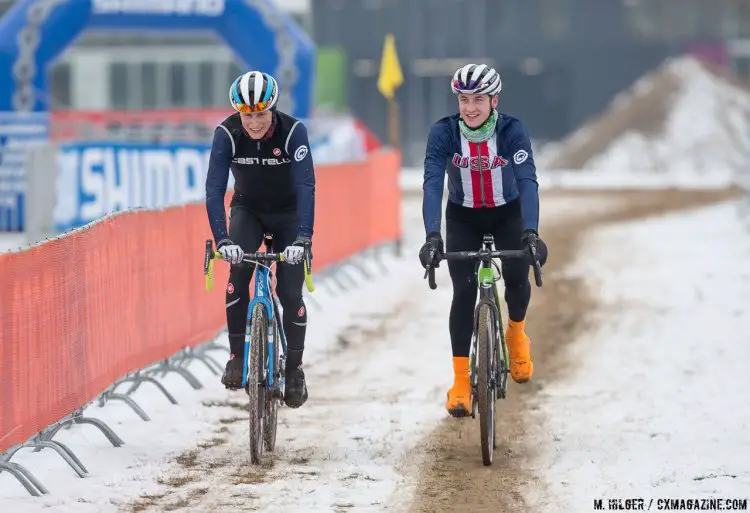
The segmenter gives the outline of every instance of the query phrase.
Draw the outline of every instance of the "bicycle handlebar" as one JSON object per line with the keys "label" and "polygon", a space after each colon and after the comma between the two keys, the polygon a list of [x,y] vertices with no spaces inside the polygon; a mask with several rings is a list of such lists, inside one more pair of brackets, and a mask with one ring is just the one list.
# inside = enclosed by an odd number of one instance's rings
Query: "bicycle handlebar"
{"label": "bicycle handlebar", "polygon": [[[204,275],[206,278],[206,291],[212,291],[213,265],[213,259],[223,260],[223,256],[218,251],[214,251],[213,246],[213,241],[207,238],[206,242],[204,264]],[[243,263],[252,263],[257,262],[264,263],[285,262],[284,253],[253,252],[255,253],[245,253],[242,260]],[[310,257],[306,257],[304,261],[304,273],[306,286],[309,292],[315,291],[310,271],[311,265]]]}
{"label": "bicycle handlebar", "polygon": [[[527,259],[534,271],[535,283],[537,287],[542,287],[542,276],[541,267],[536,256],[536,247],[530,244],[527,249],[517,250],[494,250],[492,251],[484,249],[469,251],[449,252],[445,252],[441,254],[432,254],[431,262],[438,263],[443,260],[485,260],[497,258],[504,261],[518,258]],[[429,285],[432,290],[436,290],[437,286],[435,279],[435,267],[428,265],[425,272],[425,278],[429,278]]]}
{"label": "bicycle handlebar", "polygon": [[[276,253],[256,252],[254,253],[245,253],[243,257],[242,261],[246,263],[263,262],[265,263],[282,262],[284,261],[284,253]],[[223,260],[223,256],[217,250],[214,254],[214,258]]]}

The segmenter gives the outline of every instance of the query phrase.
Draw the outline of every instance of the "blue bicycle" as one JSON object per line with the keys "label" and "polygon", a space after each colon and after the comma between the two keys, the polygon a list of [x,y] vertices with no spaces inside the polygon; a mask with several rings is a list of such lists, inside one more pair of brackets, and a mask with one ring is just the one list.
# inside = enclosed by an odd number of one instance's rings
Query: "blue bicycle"
{"label": "blue bicycle", "polygon": [[[245,335],[245,354],[243,364],[243,380],[242,385],[249,397],[249,436],[251,460],[254,464],[260,464],[264,448],[269,452],[274,452],[276,439],[278,406],[283,403],[285,384],[285,368],[287,347],[285,334],[278,313],[281,309],[272,281],[274,276],[273,265],[284,261],[283,253],[272,253],[272,237],[267,234],[263,237],[267,252],[245,253],[242,264],[252,263],[256,264],[254,293],[249,303],[247,315]],[[221,254],[213,250],[213,241],[209,239],[206,243],[204,269],[207,291],[212,290],[213,268],[214,259],[222,259]],[[311,262],[307,258],[304,262],[305,280],[308,291],[313,292],[314,288],[310,274]]]}

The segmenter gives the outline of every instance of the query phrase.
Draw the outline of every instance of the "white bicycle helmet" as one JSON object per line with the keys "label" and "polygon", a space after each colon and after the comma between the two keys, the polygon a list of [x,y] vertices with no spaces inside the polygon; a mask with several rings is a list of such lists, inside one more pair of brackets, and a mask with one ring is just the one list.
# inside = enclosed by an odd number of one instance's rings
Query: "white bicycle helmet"
{"label": "white bicycle helmet", "polygon": [[234,109],[239,112],[244,113],[260,112],[273,109],[278,101],[279,91],[278,85],[276,81],[271,75],[258,71],[250,71],[238,77],[233,83],[230,89],[229,94],[230,101]]}
{"label": "white bicycle helmet", "polygon": [[468,64],[455,71],[451,83],[451,88],[454,94],[481,94],[494,95],[499,94],[502,88],[502,82],[499,74],[495,69],[483,64]]}

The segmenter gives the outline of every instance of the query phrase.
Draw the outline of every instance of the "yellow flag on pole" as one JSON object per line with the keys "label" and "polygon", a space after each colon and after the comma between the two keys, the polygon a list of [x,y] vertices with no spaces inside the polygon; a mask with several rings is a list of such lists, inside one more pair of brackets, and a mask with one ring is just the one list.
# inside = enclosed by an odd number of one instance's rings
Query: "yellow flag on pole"
{"label": "yellow flag on pole", "polygon": [[385,38],[381,63],[380,72],[377,84],[378,89],[383,96],[389,99],[393,99],[396,89],[401,86],[404,80],[396,49],[394,34],[387,34]]}

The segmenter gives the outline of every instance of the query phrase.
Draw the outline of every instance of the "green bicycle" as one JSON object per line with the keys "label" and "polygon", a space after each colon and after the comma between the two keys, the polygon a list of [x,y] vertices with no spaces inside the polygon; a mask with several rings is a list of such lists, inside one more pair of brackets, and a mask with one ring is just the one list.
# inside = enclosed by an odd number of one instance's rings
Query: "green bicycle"
{"label": "green bicycle", "polygon": [[496,446],[496,400],[506,398],[509,369],[509,357],[506,343],[497,282],[501,279],[501,272],[494,259],[504,260],[518,258],[527,259],[532,266],[537,287],[542,287],[542,275],[535,244],[531,242],[525,250],[494,250],[494,239],[492,235],[484,234],[481,250],[435,254],[431,260],[434,263],[426,268],[425,278],[429,277],[429,287],[434,290],[437,286],[435,280],[435,264],[442,260],[478,260],[477,273],[477,284],[479,288],[479,296],[474,315],[474,324],[470,352],[470,380],[472,388],[471,418],[476,418],[476,410],[479,411],[482,456],[484,465],[488,466],[492,464],[494,450]]}

